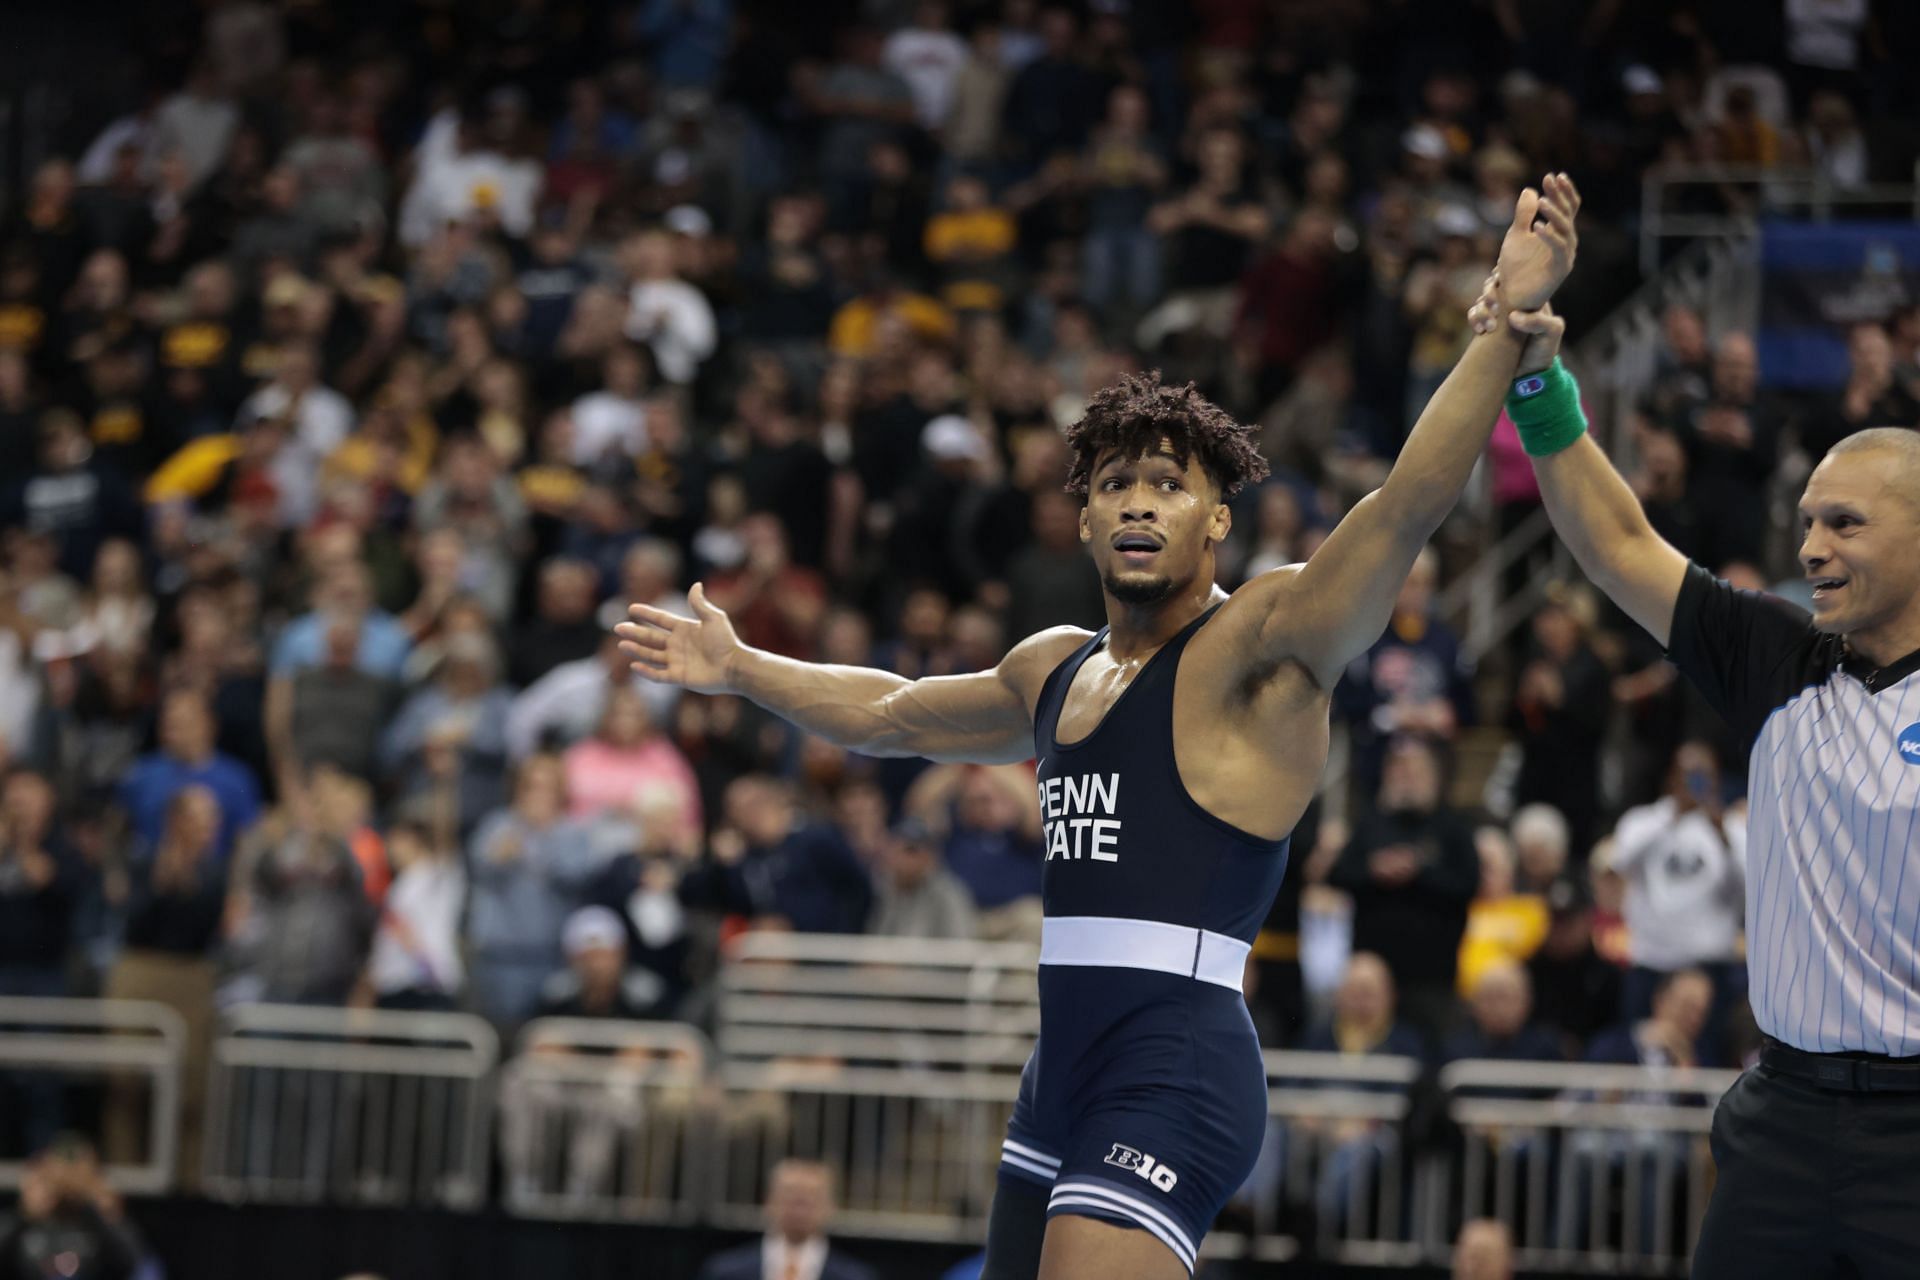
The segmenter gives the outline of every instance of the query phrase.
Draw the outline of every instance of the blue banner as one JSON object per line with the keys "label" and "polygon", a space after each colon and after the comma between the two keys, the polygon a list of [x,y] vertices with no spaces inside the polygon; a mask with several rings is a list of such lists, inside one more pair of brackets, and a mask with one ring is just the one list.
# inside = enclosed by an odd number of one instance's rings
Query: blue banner
{"label": "blue banner", "polygon": [[1771,387],[1827,391],[1843,386],[1848,373],[1847,332],[1854,323],[1887,321],[1897,310],[1920,301],[1920,226],[1913,223],[1809,223],[1771,220],[1763,225],[1761,248],[1762,289],[1760,331],[1756,336],[1762,380]]}

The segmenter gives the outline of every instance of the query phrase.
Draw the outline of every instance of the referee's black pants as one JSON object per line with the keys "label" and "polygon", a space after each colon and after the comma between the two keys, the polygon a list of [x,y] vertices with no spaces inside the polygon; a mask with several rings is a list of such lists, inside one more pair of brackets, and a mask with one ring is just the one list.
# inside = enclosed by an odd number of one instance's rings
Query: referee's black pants
{"label": "referee's black pants", "polygon": [[1828,1089],[1762,1065],[1745,1072],[1719,1103],[1711,1123],[1711,1146],[1719,1173],[1693,1261],[1692,1280],[1909,1280],[1920,1273],[1920,1092],[1862,1092]]}

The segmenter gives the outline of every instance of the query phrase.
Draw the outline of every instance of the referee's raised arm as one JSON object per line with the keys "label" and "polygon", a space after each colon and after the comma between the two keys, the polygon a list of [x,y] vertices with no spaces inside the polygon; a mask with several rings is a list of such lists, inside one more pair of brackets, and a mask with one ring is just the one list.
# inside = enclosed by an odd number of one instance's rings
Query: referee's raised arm
{"label": "referee's raised arm", "polygon": [[1490,296],[1479,299],[1471,313],[1475,329],[1484,330],[1503,322],[1531,338],[1523,354],[1509,408],[1531,460],[1555,530],[1590,580],[1664,647],[1668,646],[1676,606],[1689,565],[1685,557],[1657,534],[1648,521],[1638,498],[1584,429],[1575,386],[1561,370],[1557,358],[1565,323],[1547,308],[1531,313],[1505,313],[1499,299]]}

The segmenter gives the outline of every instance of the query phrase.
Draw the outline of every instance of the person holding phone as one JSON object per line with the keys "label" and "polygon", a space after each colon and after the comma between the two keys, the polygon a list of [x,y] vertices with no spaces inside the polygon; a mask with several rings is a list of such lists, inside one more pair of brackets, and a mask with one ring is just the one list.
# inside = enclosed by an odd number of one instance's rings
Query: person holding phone
{"label": "person holding phone", "polygon": [[1623,877],[1626,887],[1623,914],[1627,924],[1632,965],[1622,989],[1622,1019],[1630,1022],[1649,1017],[1655,990],[1667,975],[1697,966],[1714,978],[1716,1011],[1739,965],[1746,839],[1744,810],[1723,804],[1722,774],[1712,745],[1694,739],[1679,744],[1670,763],[1666,793],[1653,803],[1628,810],[1617,823],[1609,866]]}

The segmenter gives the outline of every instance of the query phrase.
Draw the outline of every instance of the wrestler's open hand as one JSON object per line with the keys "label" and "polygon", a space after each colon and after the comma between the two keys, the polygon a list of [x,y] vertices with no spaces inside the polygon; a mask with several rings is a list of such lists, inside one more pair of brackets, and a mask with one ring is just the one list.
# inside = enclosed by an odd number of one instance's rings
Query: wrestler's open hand
{"label": "wrestler's open hand", "polygon": [[1525,188],[1516,202],[1514,218],[1503,240],[1496,266],[1507,306],[1515,311],[1535,311],[1544,305],[1570,273],[1577,253],[1576,217],[1581,201],[1576,187],[1565,173],[1546,175],[1539,190]]}

